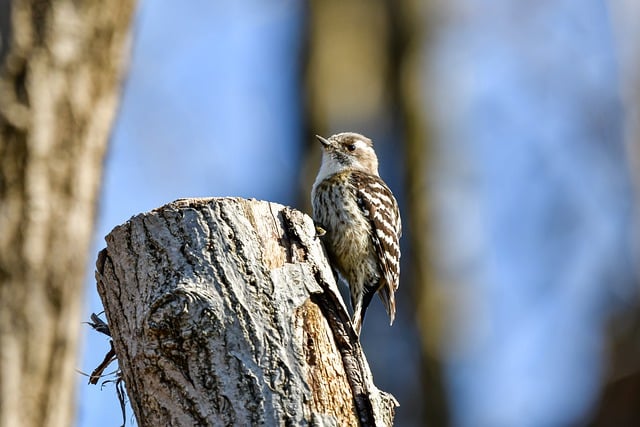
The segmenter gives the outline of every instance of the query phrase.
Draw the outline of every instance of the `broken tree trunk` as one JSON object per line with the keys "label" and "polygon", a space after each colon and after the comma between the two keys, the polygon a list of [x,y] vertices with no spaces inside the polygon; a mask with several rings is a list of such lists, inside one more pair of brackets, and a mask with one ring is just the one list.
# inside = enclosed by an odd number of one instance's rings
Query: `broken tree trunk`
{"label": "broken tree trunk", "polygon": [[311,219],[299,211],[272,203],[234,198],[184,199],[132,218],[126,224],[116,227],[106,238],[107,246],[98,256],[96,277],[126,389],[139,425],[391,425],[396,404],[392,396],[376,388],[359,342],[350,325],[348,316]]}

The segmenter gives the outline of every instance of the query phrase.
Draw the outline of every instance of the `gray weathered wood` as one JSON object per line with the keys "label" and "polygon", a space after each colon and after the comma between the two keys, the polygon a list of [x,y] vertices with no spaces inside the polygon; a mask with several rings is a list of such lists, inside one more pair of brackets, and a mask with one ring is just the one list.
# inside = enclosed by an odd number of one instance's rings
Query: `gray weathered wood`
{"label": "gray weathered wood", "polygon": [[350,326],[347,314],[311,219],[299,211],[272,203],[234,198],[184,199],[132,218],[106,236],[107,246],[98,257],[96,277],[128,394],[139,425],[358,425],[391,425],[396,404],[392,396],[379,391],[373,384],[370,371],[358,340]]}

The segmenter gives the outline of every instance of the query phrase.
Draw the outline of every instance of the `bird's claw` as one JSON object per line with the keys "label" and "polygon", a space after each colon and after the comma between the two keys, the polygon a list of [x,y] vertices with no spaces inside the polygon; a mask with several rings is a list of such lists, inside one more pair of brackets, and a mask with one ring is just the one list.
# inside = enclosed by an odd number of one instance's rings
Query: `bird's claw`
{"label": "bird's claw", "polygon": [[321,227],[317,225],[315,227],[316,233],[316,237],[322,237],[327,234],[326,230]]}

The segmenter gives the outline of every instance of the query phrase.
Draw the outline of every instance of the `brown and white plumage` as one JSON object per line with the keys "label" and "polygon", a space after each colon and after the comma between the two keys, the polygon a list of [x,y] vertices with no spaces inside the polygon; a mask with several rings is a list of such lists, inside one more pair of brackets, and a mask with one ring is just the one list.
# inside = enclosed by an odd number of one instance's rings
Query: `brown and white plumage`
{"label": "brown and white plumage", "polygon": [[359,134],[347,132],[335,135],[327,139],[318,136],[323,145],[323,158],[321,167],[312,189],[313,218],[326,232],[323,238],[332,266],[349,285],[353,312],[353,327],[359,335],[366,309],[376,291],[383,302],[392,323],[395,317],[395,294],[399,284],[399,273],[401,221],[397,203],[391,191],[378,175],[378,161],[371,140]]}

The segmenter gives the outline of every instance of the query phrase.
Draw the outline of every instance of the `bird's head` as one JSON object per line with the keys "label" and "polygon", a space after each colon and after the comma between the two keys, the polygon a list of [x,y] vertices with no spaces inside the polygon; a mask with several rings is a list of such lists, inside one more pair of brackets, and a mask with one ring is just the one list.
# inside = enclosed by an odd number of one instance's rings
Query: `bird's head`
{"label": "bird's head", "polygon": [[323,155],[320,173],[325,177],[335,173],[350,169],[359,170],[374,175],[378,175],[378,160],[374,150],[372,141],[368,138],[360,134],[351,132],[345,132],[334,135],[327,139],[323,137],[316,135],[317,139],[321,142],[323,150]]}

